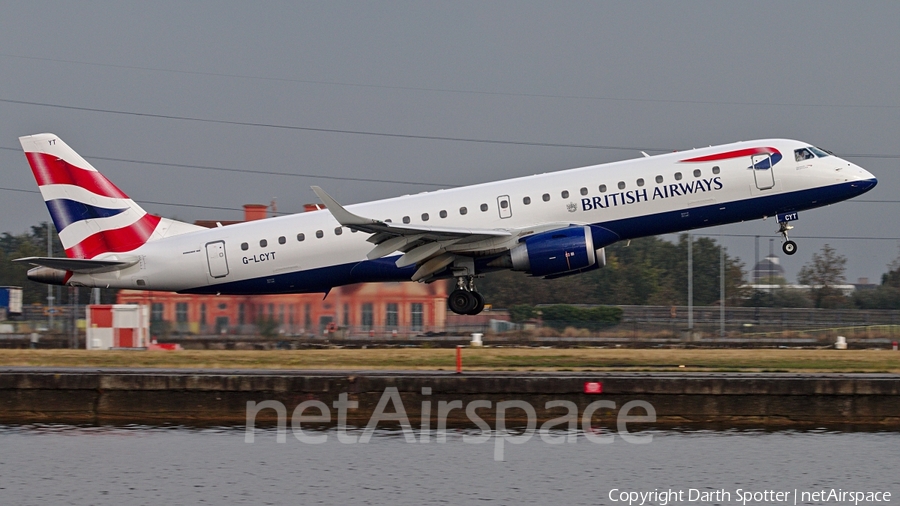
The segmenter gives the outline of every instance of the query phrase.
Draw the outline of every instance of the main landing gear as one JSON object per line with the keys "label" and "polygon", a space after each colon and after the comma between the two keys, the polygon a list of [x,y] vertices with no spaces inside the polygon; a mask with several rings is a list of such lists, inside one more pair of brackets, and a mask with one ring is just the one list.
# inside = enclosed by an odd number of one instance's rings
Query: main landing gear
{"label": "main landing gear", "polygon": [[484,309],[485,303],[483,296],[475,291],[474,276],[457,276],[458,287],[448,297],[448,306],[455,313],[463,315],[474,315],[478,314]]}
{"label": "main landing gear", "polygon": [[794,255],[797,250],[797,244],[793,241],[789,240],[788,235],[788,231],[794,228],[786,221],[779,223],[779,233],[783,236],[784,242],[782,246],[783,252],[787,255]]}

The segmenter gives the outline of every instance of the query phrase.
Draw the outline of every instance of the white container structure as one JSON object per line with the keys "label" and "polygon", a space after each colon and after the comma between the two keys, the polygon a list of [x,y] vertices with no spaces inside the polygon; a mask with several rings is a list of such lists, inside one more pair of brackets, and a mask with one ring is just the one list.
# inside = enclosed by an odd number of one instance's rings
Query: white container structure
{"label": "white container structure", "polygon": [[91,305],[87,307],[86,349],[92,350],[101,349],[130,348],[146,348],[149,341],[149,306],[133,304],[116,304],[114,305]]}

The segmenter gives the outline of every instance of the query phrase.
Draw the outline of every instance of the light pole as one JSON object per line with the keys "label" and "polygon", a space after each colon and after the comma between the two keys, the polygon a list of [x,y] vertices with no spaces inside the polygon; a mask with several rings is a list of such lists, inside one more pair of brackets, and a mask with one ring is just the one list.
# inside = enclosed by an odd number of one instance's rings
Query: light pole
{"label": "light pole", "polygon": [[693,275],[692,252],[692,234],[688,234],[688,330],[689,340],[693,340]]}
{"label": "light pole", "polygon": [[720,336],[725,338],[725,251],[722,241],[721,227],[720,229],[720,307]]}
{"label": "light pole", "polygon": [[[53,326],[53,314],[54,312],[53,301],[54,303],[53,288],[52,284],[47,286],[48,292],[47,298],[48,304],[48,332],[52,332]],[[47,257],[53,257],[50,222],[46,222],[47,232]]]}

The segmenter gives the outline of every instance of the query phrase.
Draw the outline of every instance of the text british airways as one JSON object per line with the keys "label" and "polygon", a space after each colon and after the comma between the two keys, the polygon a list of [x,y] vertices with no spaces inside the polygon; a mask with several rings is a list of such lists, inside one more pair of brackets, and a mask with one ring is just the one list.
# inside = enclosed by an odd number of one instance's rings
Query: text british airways
{"label": "text british airways", "polygon": [[668,184],[654,187],[651,194],[648,189],[631,190],[587,198],[582,198],[581,202],[583,211],[613,207],[673,197],[683,196],[719,190],[723,188],[720,176],[709,179],[700,179],[687,183]]}

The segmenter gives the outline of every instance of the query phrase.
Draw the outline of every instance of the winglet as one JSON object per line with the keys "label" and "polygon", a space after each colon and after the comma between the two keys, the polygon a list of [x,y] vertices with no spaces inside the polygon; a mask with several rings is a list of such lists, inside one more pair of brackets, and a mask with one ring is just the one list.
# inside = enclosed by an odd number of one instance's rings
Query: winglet
{"label": "winglet", "polygon": [[317,186],[311,186],[312,189],[339,223],[344,226],[352,227],[353,226],[364,225],[381,224],[381,221],[362,217],[354,214],[348,211],[322,189]]}

